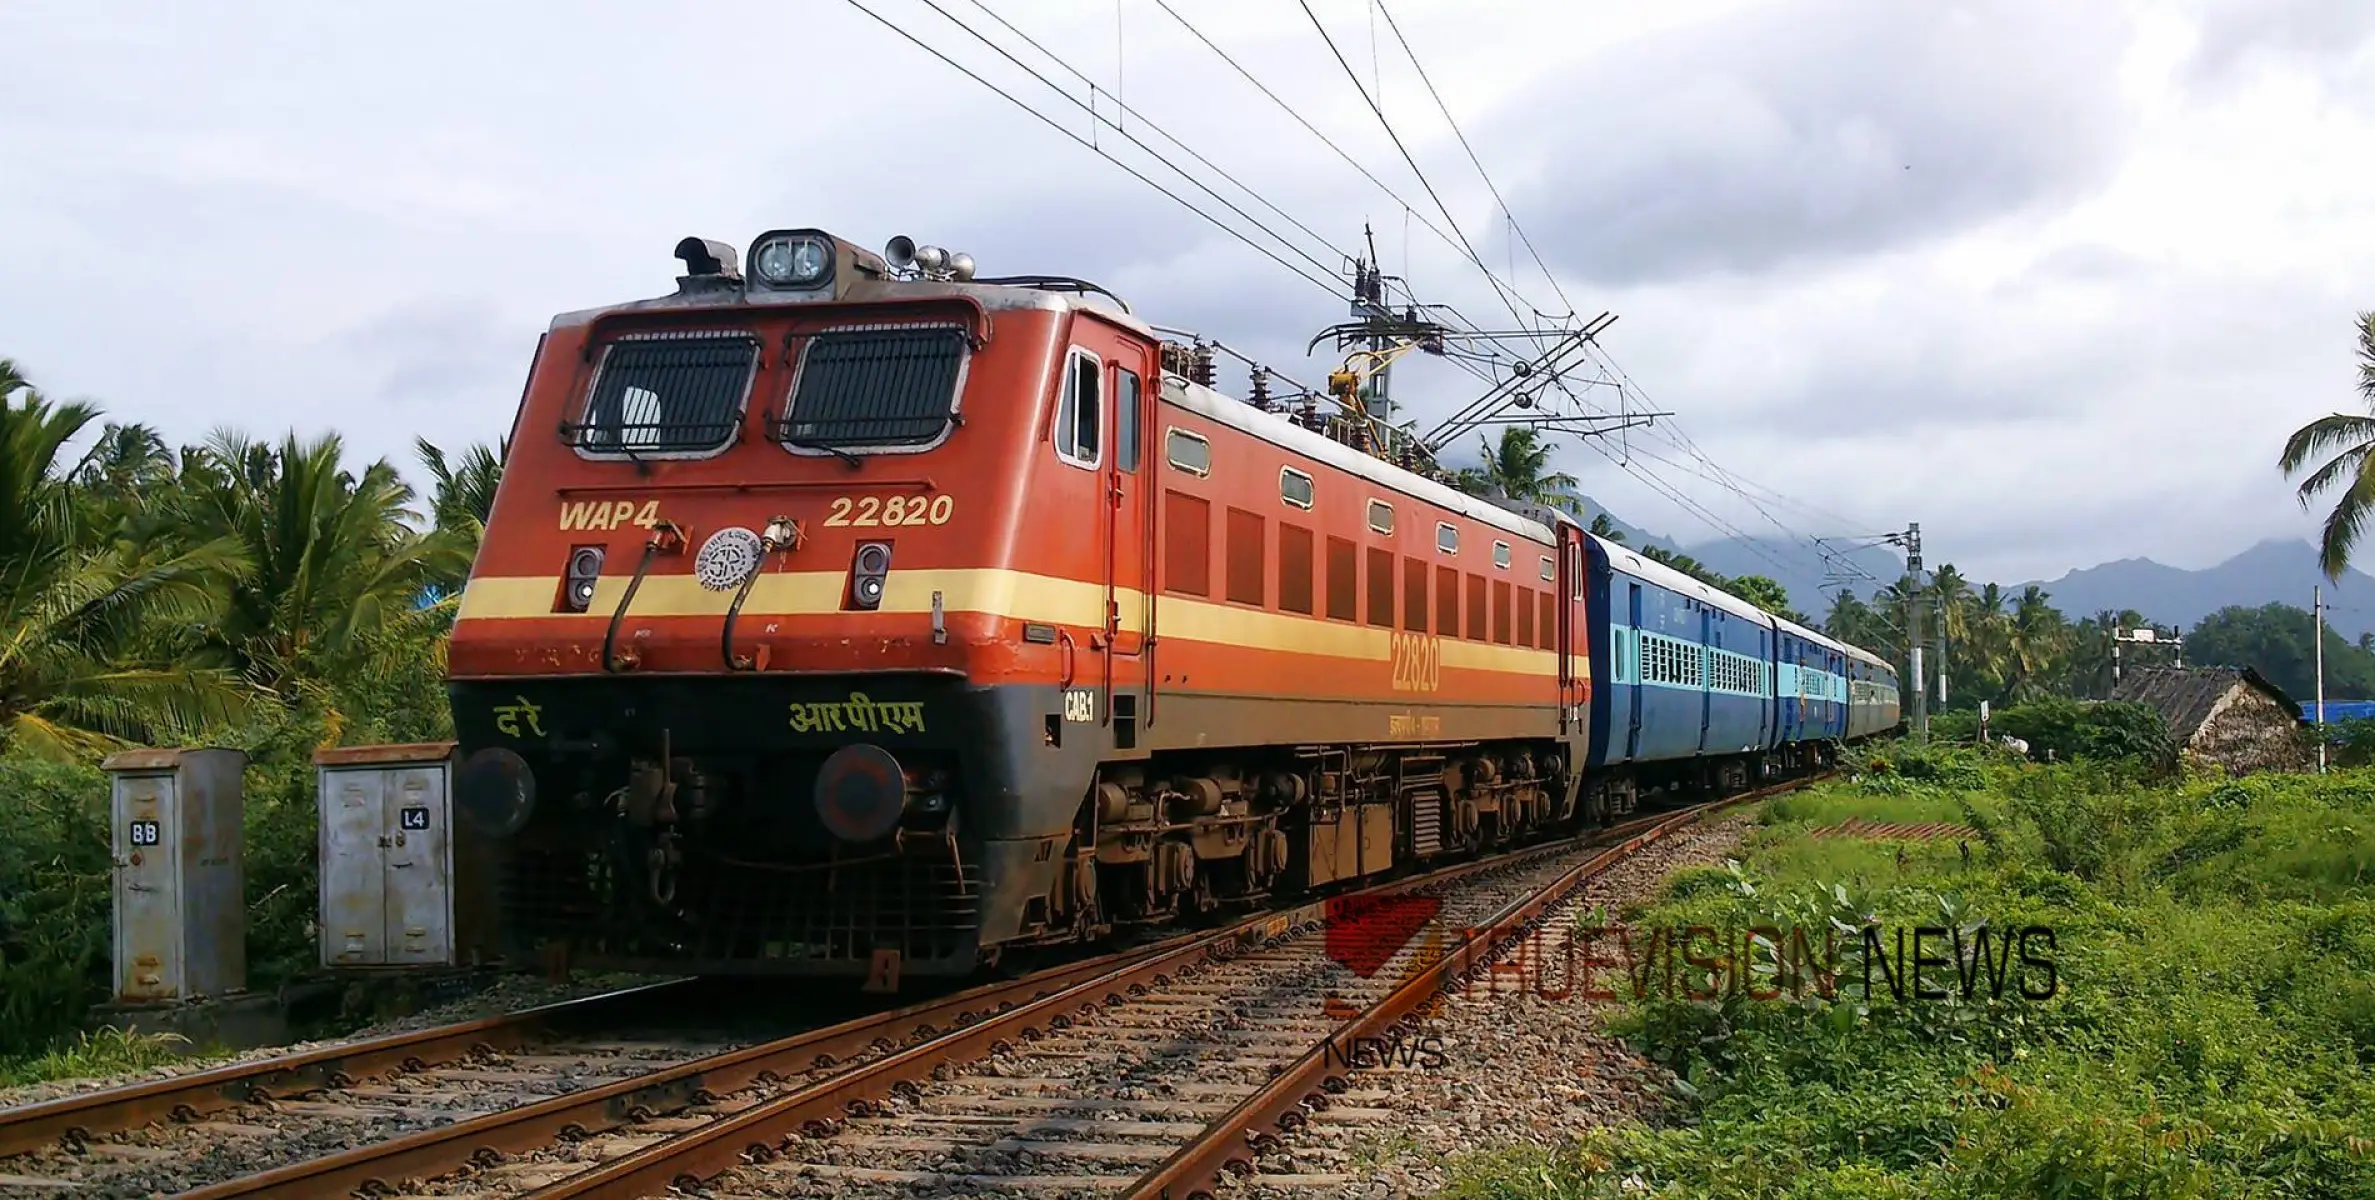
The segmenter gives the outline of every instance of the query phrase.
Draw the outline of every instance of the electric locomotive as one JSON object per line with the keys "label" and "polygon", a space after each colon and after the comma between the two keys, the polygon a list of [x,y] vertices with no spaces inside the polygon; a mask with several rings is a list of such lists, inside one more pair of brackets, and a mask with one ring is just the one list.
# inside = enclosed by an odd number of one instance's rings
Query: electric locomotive
{"label": "electric locomotive", "polygon": [[[742,261],[730,245],[688,237],[674,294],[556,317],[539,344],[515,421],[508,463],[449,645],[449,693],[465,758],[455,796],[471,835],[498,843],[503,921],[515,952],[588,965],[690,972],[845,976],[962,975],[1020,950],[1296,898],[1603,819],[1633,803],[1631,786],[1584,786],[1596,736],[1595,652],[1613,646],[1587,534],[1563,513],[1472,498],[1370,453],[1365,421],[1236,401],[1213,390],[1209,349],[1170,341],[1097,284],[1059,276],[978,277],[969,259],[897,238],[881,256],[815,229],[762,234]],[[1751,744],[1715,750],[1769,775],[1829,727],[1769,721]],[[1649,756],[1601,760],[1608,780],[1628,779]]]}

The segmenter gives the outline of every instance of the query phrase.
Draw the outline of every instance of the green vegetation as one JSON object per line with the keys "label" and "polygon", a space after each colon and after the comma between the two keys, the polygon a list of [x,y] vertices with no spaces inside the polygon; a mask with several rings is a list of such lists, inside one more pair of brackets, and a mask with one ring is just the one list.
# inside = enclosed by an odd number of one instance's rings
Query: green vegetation
{"label": "green vegetation", "polygon": [[[2147,705],[2124,702],[2083,703],[2069,698],[2048,696],[1999,710],[1991,716],[1989,734],[2022,739],[2036,757],[2064,761],[2081,758],[2106,759],[2132,759],[2155,768],[2172,765],[2176,748],[2159,713]],[[1932,737],[1947,741],[1970,741],[1977,735],[1977,713],[1973,709],[1941,715],[1932,725]]]}
{"label": "green vegetation", "polygon": [[11,1062],[0,1063],[0,1086],[10,1087],[60,1080],[130,1073],[165,1064],[192,1061],[187,1041],[176,1035],[141,1035],[108,1028],[82,1034],[43,1053]]}
{"label": "green vegetation", "polygon": [[162,1053],[162,1042],[118,1037],[70,1040],[85,1011],[108,995],[111,848],[102,755],[130,744],[213,744],[246,750],[245,868],[249,917],[249,987],[267,990],[314,963],[316,805],[310,755],[321,746],[450,736],[442,682],[443,641],[499,475],[499,458],[478,446],[453,461],[422,444],[434,491],[427,516],[390,462],[351,469],[337,437],[263,444],[226,432],[177,453],[145,426],[105,424],[90,404],[49,402],[0,359],[0,828],[0,1066],[0,1076],[19,1076]]}
{"label": "green vegetation", "polygon": [[[1636,930],[1687,926],[1843,929],[1840,986],[1831,997],[1696,1000],[1658,990],[1624,1006],[1616,1027],[1683,1079],[1685,1119],[1665,1128],[1611,1130],[1556,1152],[1494,1155],[1467,1163],[1455,1194],[1469,1197],[1692,1196],[1731,1197],[2326,1196],[2375,1194],[2375,772],[2161,781],[2132,761],[2025,764],[1967,749],[1888,752],[1855,779],[1767,803],[1740,864],[1679,873],[1658,903],[1625,917]],[[1983,969],[1967,998],[1956,975],[1970,959],[1947,950],[1926,979],[1945,983],[1946,999],[1896,998],[1880,972],[1864,995],[1858,929],[1951,928],[1965,943],[2037,925],[2052,929],[2057,995],[2041,1001],[1992,992]],[[1847,818],[1966,824],[1972,836],[1903,844],[1806,835]],[[1749,958],[1769,981],[1773,956],[1761,949]]]}

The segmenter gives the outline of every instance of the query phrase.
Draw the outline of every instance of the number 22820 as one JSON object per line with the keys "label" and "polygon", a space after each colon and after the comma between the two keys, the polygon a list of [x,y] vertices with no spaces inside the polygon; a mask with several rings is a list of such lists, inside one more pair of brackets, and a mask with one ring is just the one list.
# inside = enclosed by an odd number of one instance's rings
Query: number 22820
{"label": "number 22820", "polygon": [[833,498],[825,526],[878,527],[944,525],[953,515],[954,501],[952,495],[942,494],[934,497],[893,495],[887,498],[873,496]]}

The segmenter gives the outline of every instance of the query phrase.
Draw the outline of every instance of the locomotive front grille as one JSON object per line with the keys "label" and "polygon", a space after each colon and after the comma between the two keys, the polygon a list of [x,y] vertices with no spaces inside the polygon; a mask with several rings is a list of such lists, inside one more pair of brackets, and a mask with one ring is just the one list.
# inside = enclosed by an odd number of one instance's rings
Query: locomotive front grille
{"label": "locomotive front grille", "polygon": [[911,325],[847,327],[817,333],[805,348],[784,418],[773,424],[774,435],[792,445],[823,448],[880,446],[908,447],[932,444],[949,430],[970,343],[964,330],[957,326]]}
{"label": "locomotive front grille", "polygon": [[574,960],[666,963],[691,968],[761,971],[840,965],[866,966],[879,950],[896,950],[912,967],[967,960],[976,945],[982,880],[978,868],[946,857],[894,856],[840,865],[779,869],[709,863],[687,873],[673,904],[663,912],[642,895],[644,884],[604,854],[522,851],[506,863],[501,894],[506,923],[525,944],[566,942]]}
{"label": "locomotive front grille", "polygon": [[562,435],[580,450],[601,454],[631,454],[635,452],[701,452],[723,447],[740,427],[759,358],[759,342],[746,334],[633,337],[613,343],[603,351],[600,367],[586,403],[582,422],[562,425]]}

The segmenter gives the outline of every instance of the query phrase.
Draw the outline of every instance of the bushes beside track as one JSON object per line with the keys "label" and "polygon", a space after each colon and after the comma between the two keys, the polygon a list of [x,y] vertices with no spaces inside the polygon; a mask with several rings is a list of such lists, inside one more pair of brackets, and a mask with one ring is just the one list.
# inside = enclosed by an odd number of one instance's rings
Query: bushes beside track
{"label": "bushes beside track", "polygon": [[[1830,996],[1692,999],[1657,989],[1612,1011],[1611,1023],[1644,1053],[1678,1073],[1686,1117],[1670,1127],[1616,1129],[1554,1151],[1497,1154],[1467,1161],[1453,1194],[1469,1197],[1704,1196],[1716,1197],[2375,1196],[2375,769],[2329,775],[2166,778],[2130,759],[2040,766],[1974,750],[1897,750],[1879,756],[1886,768],[1766,803],[1739,864],[1680,873],[1657,902],[1623,918],[1640,931],[1700,924],[1734,932],[1758,925],[1847,931],[1841,986]],[[1974,942],[1980,930],[2051,929],[2056,988],[2049,1000],[1991,995],[1984,976],[1968,999],[1949,964],[1943,998],[1898,998],[1885,984],[1864,996],[1854,942],[1870,923],[1889,931],[1936,925]],[[1846,819],[1963,824],[1970,834],[1914,843],[1809,835]]]}
{"label": "bushes beside track", "polygon": [[[111,1062],[125,1057],[121,1039],[77,1037],[92,1006],[108,1000],[112,971],[112,877],[108,781],[96,767],[0,755],[0,943],[0,1078],[69,1072],[91,1047],[116,1047],[103,1057]],[[318,746],[383,741],[429,740],[447,735],[448,715],[435,690],[434,664],[424,663],[417,679],[394,681],[375,707],[389,716],[353,722],[316,703],[257,709],[247,721],[198,741],[247,751],[244,806],[244,861],[249,991],[266,993],[314,969],[318,961],[315,924],[318,905],[316,784],[311,756]],[[45,1058],[55,1069],[31,1069]]]}

